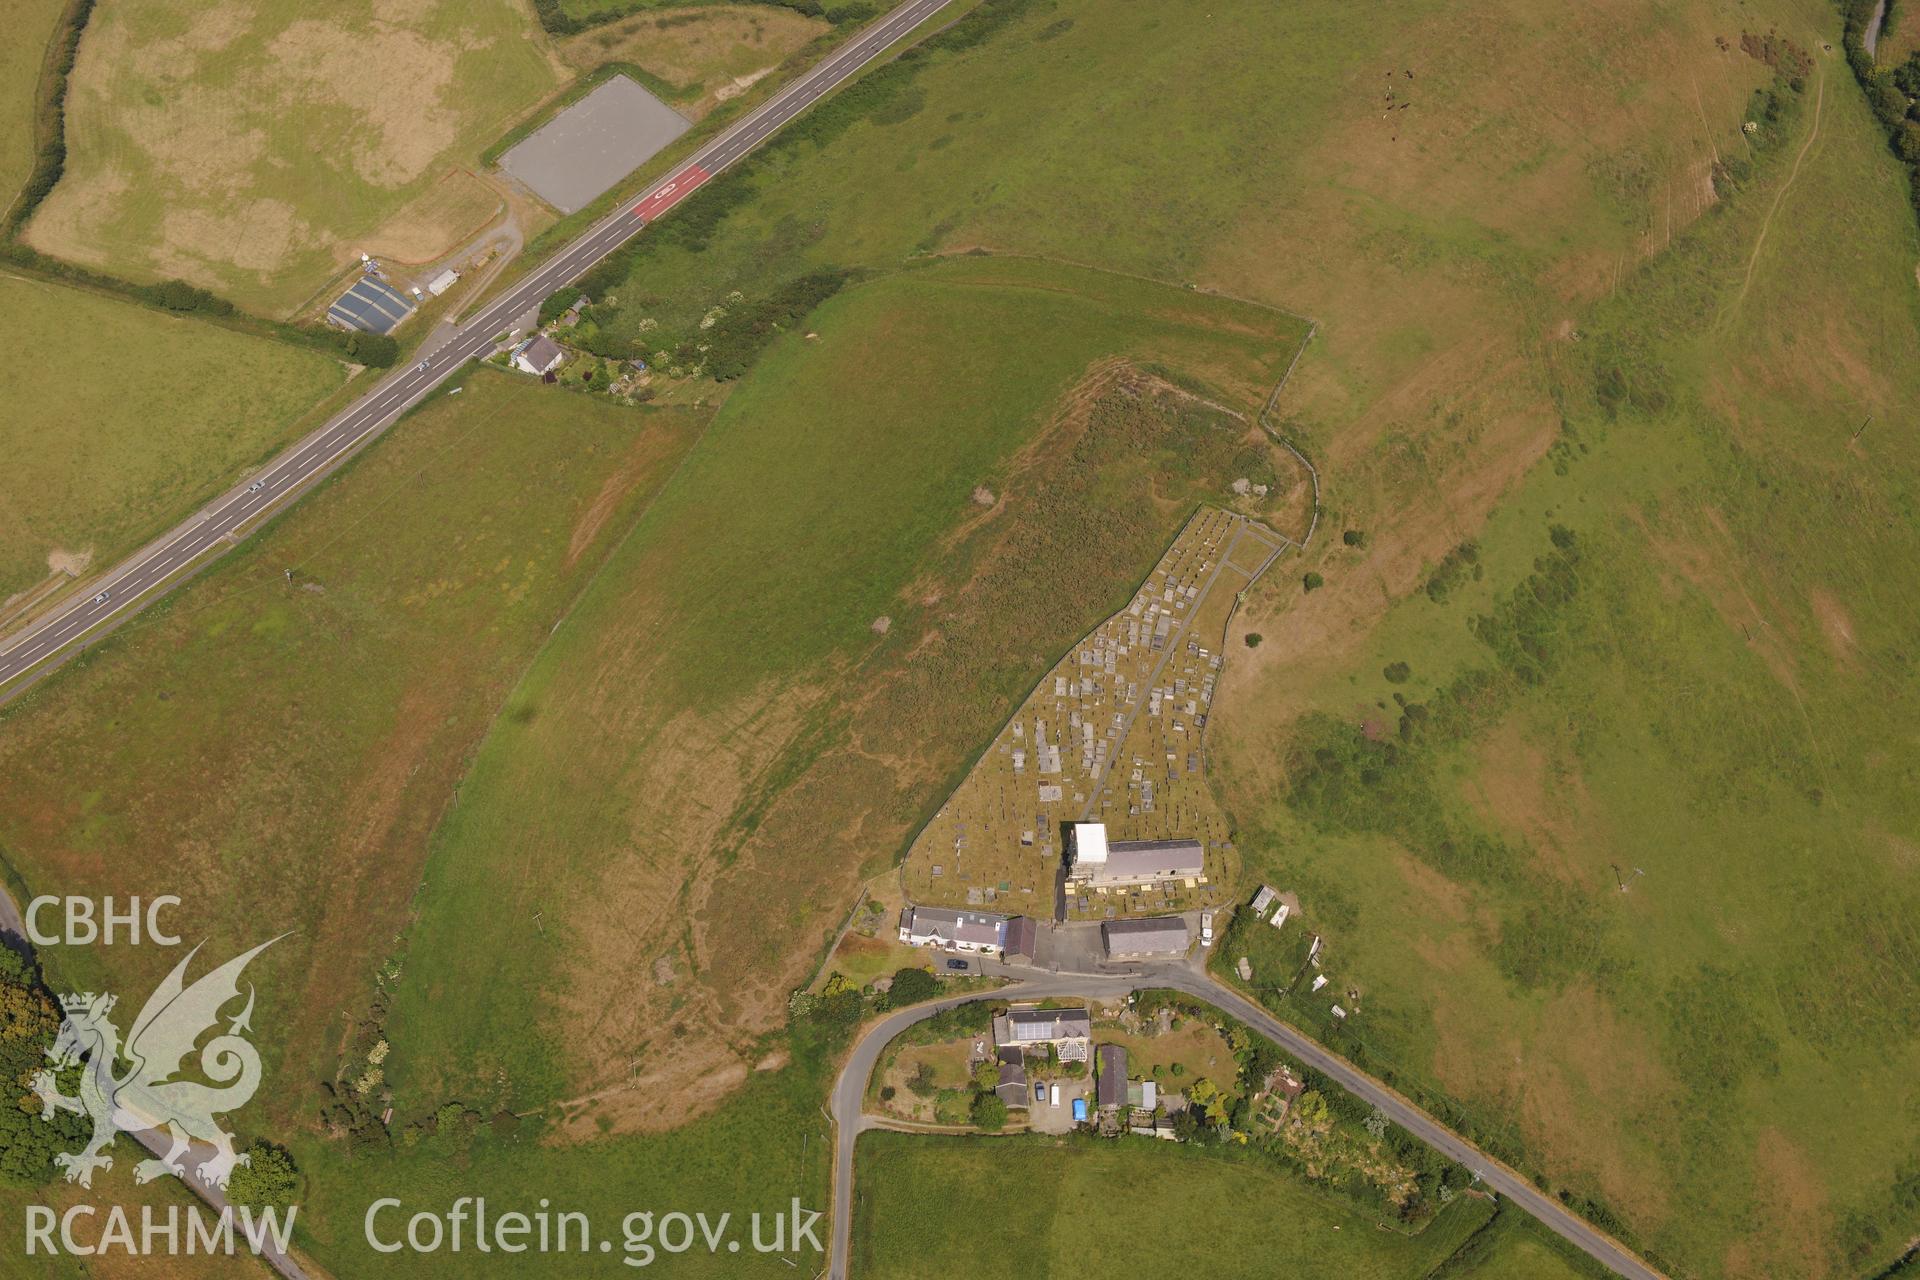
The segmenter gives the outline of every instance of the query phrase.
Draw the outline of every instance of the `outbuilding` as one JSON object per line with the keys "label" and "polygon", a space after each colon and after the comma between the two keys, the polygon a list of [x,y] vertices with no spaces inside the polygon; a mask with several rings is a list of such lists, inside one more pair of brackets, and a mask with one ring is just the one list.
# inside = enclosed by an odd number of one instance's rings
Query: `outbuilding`
{"label": "outbuilding", "polygon": [[1146,919],[1109,921],[1102,925],[1102,941],[1108,960],[1121,960],[1180,957],[1185,955],[1190,946],[1190,935],[1185,921],[1179,917],[1155,917]]}

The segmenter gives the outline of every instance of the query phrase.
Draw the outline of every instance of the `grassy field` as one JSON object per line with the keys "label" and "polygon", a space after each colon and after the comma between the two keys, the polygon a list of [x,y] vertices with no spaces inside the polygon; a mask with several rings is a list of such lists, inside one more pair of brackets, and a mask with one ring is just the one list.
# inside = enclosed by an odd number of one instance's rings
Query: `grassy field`
{"label": "grassy field", "polygon": [[293,421],[344,380],[343,367],[325,355],[242,335],[107,298],[16,277],[0,277],[0,318],[13,336],[13,355],[0,375],[0,397],[10,408],[0,419],[0,451],[8,460],[0,475],[0,602],[42,582],[56,566],[111,562],[214,493],[285,438]]}
{"label": "grassy field", "polygon": [[[0,735],[0,850],[31,891],[181,897],[180,933],[224,956],[291,929],[258,963],[261,1047],[278,1087],[264,1091],[247,1121],[270,1133],[312,1120],[319,1082],[362,1071],[356,1035],[378,1019],[377,969],[391,956],[418,880],[426,841],[489,718],[604,551],[684,453],[705,415],[617,409],[486,371],[401,424],[379,448],[179,595],[7,710]],[[148,990],[177,958],[161,947],[52,950],[45,962],[62,989]]]}
{"label": "grassy field", "polygon": [[588,72],[608,61],[632,61],[674,88],[674,109],[695,119],[719,103],[737,96],[814,38],[831,29],[827,22],[781,7],[745,4],[710,4],[688,8],[646,9],[621,20],[592,28],[557,42],[560,55],[577,71]]}
{"label": "grassy field", "polygon": [[[1566,417],[1554,451],[1513,489],[1464,555],[1441,559],[1353,653],[1301,651],[1291,643],[1328,625],[1320,600],[1266,593],[1240,621],[1269,641],[1227,678],[1215,755],[1251,866],[1300,895],[1307,925],[1328,935],[1327,972],[1363,993],[1342,1041],[1407,1086],[1449,1095],[1472,1125],[1579,1196],[1594,1196],[1679,1272],[1717,1277],[1873,1273],[1912,1235],[1920,1197],[1912,1078],[1920,1068],[1920,926],[1913,757],[1920,619],[1895,583],[1920,550],[1911,508],[1920,455],[1903,423],[1920,390],[1916,239],[1899,169],[1885,152],[1843,67],[1821,56],[1803,99],[1759,140],[1755,167],[1713,214],[1676,238],[1545,352]],[[1332,543],[1315,560],[1331,581],[1363,571],[1361,555]],[[1288,1003],[1289,1016],[1324,1031],[1320,1010]]]}
{"label": "grassy field", "polygon": [[[628,15],[662,13],[677,13],[688,9],[687,0],[559,0],[560,11],[579,22],[596,26],[608,24]],[[839,18],[849,11],[862,12],[863,0],[822,0],[822,8],[829,19]],[[769,7],[756,0],[708,0],[694,7],[735,8],[757,11]],[[882,3],[868,6],[876,13],[888,7]]]}
{"label": "grassy field", "polygon": [[857,1141],[852,1274],[867,1280],[920,1277],[977,1265],[983,1256],[1020,1257],[1024,1266],[1050,1275],[1089,1270],[1113,1277],[1164,1277],[1196,1266],[1218,1276],[1409,1280],[1427,1275],[1493,1214],[1490,1202],[1476,1197],[1459,1199],[1415,1237],[1377,1229],[1373,1220],[1269,1167],[1194,1147],[1136,1138],[1067,1142],[1031,1137],[953,1138],[871,1131]]}
{"label": "grassy field", "polygon": [[64,7],[62,0],[13,0],[1,11],[12,34],[0,54],[0,148],[0,208],[10,203],[30,171],[35,150],[34,133],[35,90],[49,39]]}
{"label": "grassy field", "polygon": [[[439,832],[393,1032],[416,1049],[393,1079],[411,1104],[451,1095],[524,1110],[635,1078],[643,1088],[594,1098],[571,1113],[574,1126],[658,1124],[714,1103],[783,1020],[788,990],[802,984],[860,882],[883,869],[1034,677],[1095,620],[1123,601],[1200,496],[1224,492],[1229,476],[1184,469],[1193,422],[1165,420],[1083,390],[1094,366],[1125,357],[1190,370],[1244,409],[1285,366],[1302,328],[1288,316],[1112,276],[1000,259],[964,259],[852,286],[775,344],[726,402],[712,430],[518,688]],[[464,934],[475,911],[488,913],[500,939],[482,976]]]}
{"label": "grassy field", "polygon": [[[527,9],[515,0],[432,0],[400,10],[361,1],[320,14],[289,0],[223,0],[216,4],[103,2],[96,8],[81,46],[67,102],[67,173],[29,225],[26,238],[42,251],[140,281],[179,277],[274,315],[292,311],[362,249],[397,252],[429,240],[448,250],[499,202],[480,196],[420,201],[562,79]],[[381,241],[388,219],[398,219],[393,250]],[[440,220],[427,236],[418,224],[424,217]]]}
{"label": "grassy field", "polygon": [[[1912,234],[1892,175],[1830,62],[1822,138],[1753,255],[1797,136],[1732,200],[1712,165],[1751,158],[1737,125],[1773,69],[1738,48],[1743,28],[1829,19],[1824,4],[1408,5],[1373,23],[1328,0],[1283,7],[1222,0],[1208,24],[1118,0],[995,0],[937,51],[834,106],[742,181],[716,183],[645,238],[601,331],[647,354],[811,271],[974,247],[1056,255],[1247,295],[1320,322],[1280,410],[1330,481],[1313,595],[1278,580],[1241,627],[1264,633],[1224,696],[1239,734],[1225,793],[1260,870],[1299,895],[1357,1009],[1356,1032],[1374,1068],[1451,1095],[1471,1121],[1698,1275],[1818,1274],[1886,1257],[1908,1200],[1912,1005],[1909,619],[1896,590],[1912,456],[1896,424],[1913,396]],[[197,635],[185,602],[231,580],[271,599],[281,564],[260,547],[8,718],[0,841],[23,870],[126,893],[135,831],[255,914],[329,911],[271,973],[278,999],[339,1012],[296,1056],[354,1040],[379,958],[396,952],[388,1080],[402,1130],[390,1157],[300,1135],[323,1256],[367,1271],[357,1216],[382,1185],[443,1202],[456,1191],[668,1202],[678,1179],[706,1194],[821,1194],[817,1067],[778,1070],[783,1004],[862,880],[882,871],[1041,672],[1129,593],[1213,477],[1181,474],[1182,441],[1085,391],[1089,369],[1116,355],[1186,373],[1239,407],[1256,403],[1301,335],[1266,312],[1177,289],[966,257],[851,287],[773,345],[523,678],[518,668],[562,609],[541,593],[496,634],[466,617],[426,639],[332,619],[340,651],[273,649],[304,633],[228,600],[226,634],[255,645],[229,680],[200,646],[191,700],[138,674],[186,662],[154,636]],[[456,713],[395,817],[298,753],[345,724],[364,777],[394,732],[408,679],[432,686],[419,725]],[[397,512],[430,548],[482,516],[524,518],[518,457]],[[1353,769],[1380,803],[1298,783],[1323,761],[1361,761],[1367,732],[1398,740],[1396,693],[1430,710],[1392,770]],[[1436,717],[1460,673],[1498,677],[1470,717]],[[421,845],[459,777],[404,938]],[[453,1144],[409,1127],[460,1098]],[[961,1232],[880,1207],[883,1231]],[[410,1270],[466,1275],[472,1255],[410,1259]],[[311,538],[355,521],[315,503]],[[553,1123],[493,1119],[560,1100]],[[1610,864],[1649,873],[1619,895]],[[307,901],[338,878],[349,898]]]}

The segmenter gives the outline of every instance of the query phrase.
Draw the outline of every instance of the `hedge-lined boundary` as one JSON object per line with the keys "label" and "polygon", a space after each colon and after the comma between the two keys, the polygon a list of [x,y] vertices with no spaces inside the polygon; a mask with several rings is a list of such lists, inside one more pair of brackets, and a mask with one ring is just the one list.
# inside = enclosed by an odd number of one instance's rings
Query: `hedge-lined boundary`
{"label": "hedge-lined boundary", "polygon": [[[624,8],[616,7],[599,10],[580,19],[564,11],[562,0],[533,0],[533,8],[542,28],[551,36],[568,36],[647,12],[650,6],[636,5]],[[880,9],[873,4],[864,2],[842,6],[830,16],[821,0],[755,0],[768,6],[787,8],[803,16],[826,20],[838,26],[867,21],[879,15]],[[705,0],[706,3],[727,3],[731,0]]]}
{"label": "hedge-lined boundary", "polygon": [[64,110],[70,74],[75,62],[79,42],[93,11],[95,0],[73,0],[63,14],[49,44],[37,90],[32,133],[38,145],[28,179],[9,206],[4,224],[4,237],[12,241],[63,174],[66,155],[64,139]]}
{"label": "hedge-lined boundary", "polygon": [[[1908,167],[1910,204],[1920,217],[1920,100],[1920,52],[1899,67],[1881,69],[1865,46],[1865,34],[1876,7],[1876,0],[1839,0],[1843,15],[1842,47],[1849,67],[1866,96],[1869,105],[1887,133],[1889,149]],[[1895,9],[1890,1],[1885,17],[1890,21]]]}
{"label": "hedge-lined boundary", "polygon": [[198,316],[239,332],[317,350],[367,366],[388,367],[398,359],[399,345],[392,337],[273,320],[244,311],[229,300],[179,279],[141,285],[40,253],[20,239],[24,227],[63,176],[66,157],[65,114],[68,87],[78,48],[94,9],[95,0],[72,0],[51,38],[38,89],[32,132],[39,143],[31,172],[0,223],[0,259],[23,271],[57,284],[78,285],[172,314]]}

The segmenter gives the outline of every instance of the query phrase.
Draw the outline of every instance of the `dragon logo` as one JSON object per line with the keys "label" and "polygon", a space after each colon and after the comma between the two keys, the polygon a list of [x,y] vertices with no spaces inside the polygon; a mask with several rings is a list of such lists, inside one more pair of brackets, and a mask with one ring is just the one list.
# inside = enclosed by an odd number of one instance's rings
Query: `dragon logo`
{"label": "dragon logo", "polygon": [[[249,1159],[234,1150],[233,1139],[213,1118],[247,1104],[261,1081],[259,1052],[241,1033],[249,1030],[255,995],[248,983],[245,1008],[199,1051],[200,1070],[220,1088],[177,1077],[205,1031],[218,1027],[221,1009],[240,996],[239,978],[248,963],[279,938],[260,944],[186,986],[185,972],[200,948],[197,944],[148,998],[123,1045],[111,1016],[118,999],[110,995],[72,994],[62,998],[64,1020],[55,1045],[46,1052],[55,1069],[37,1072],[31,1086],[42,1102],[42,1120],[64,1111],[91,1117],[94,1131],[82,1151],[54,1156],[68,1181],[90,1188],[94,1170],[113,1167],[107,1151],[118,1133],[166,1129],[172,1143],[162,1158],[143,1160],[135,1169],[140,1184],[168,1174],[185,1178],[184,1156],[195,1139],[212,1145],[215,1154],[199,1164],[196,1174],[207,1185],[225,1188],[234,1168]],[[76,1098],[60,1094],[54,1075],[79,1064],[83,1067]]]}

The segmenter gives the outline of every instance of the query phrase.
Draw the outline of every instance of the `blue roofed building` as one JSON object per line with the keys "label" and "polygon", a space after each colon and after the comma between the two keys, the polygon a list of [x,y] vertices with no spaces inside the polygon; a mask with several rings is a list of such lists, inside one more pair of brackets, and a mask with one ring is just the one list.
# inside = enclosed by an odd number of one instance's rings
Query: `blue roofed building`
{"label": "blue roofed building", "polygon": [[342,327],[379,335],[387,335],[416,308],[413,301],[403,292],[375,276],[363,275],[328,308],[327,317],[330,322]]}

